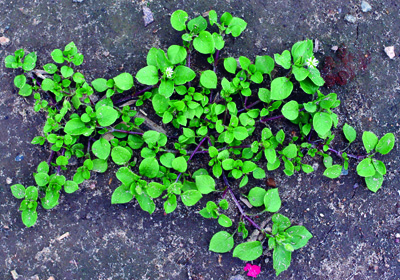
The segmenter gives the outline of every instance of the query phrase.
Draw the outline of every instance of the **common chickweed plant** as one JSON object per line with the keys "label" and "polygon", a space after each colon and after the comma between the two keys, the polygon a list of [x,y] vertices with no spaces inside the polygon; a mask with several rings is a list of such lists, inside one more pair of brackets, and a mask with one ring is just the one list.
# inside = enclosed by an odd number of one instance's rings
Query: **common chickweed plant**
{"label": "common chickweed plant", "polygon": [[[336,93],[324,94],[318,89],[325,84],[318,69],[311,40],[300,41],[280,54],[257,56],[252,60],[244,56],[220,58],[227,35],[238,37],[248,26],[244,20],[225,12],[218,20],[216,11],[209,11],[208,20],[201,16],[189,20],[186,11],[178,10],[171,15],[171,26],[182,33],[182,45],[172,45],[166,50],[151,48],[147,56],[147,65],[136,73],[136,87],[131,73],[123,73],[111,79],[98,78],[90,82],[75,67],[81,65],[84,59],[73,42],[50,53],[54,63],[43,64],[43,70],[36,69],[37,55],[33,52],[26,54],[22,48],[5,58],[5,66],[23,72],[15,77],[14,83],[23,97],[34,95],[34,111],[44,111],[47,116],[42,135],[35,137],[31,144],[45,145],[51,152],[48,160],[40,163],[33,175],[35,184],[26,187],[20,184],[11,185],[12,195],[21,200],[20,209],[23,223],[29,228],[36,223],[38,202],[43,209],[51,209],[57,206],[61,194],[76,192],[84,180],[90,179],[92,172],[106,172],[110,162],[119,168],[115,174],[121,185],[114,190],[111,199],[112,204],[128,203],[135,199],[143,210],[151,214],[156,210],[155,199],[163,200],[165,213],[173,213],[179,201],[187,206],[194,206],[208,193],[216,193],[198,213],[205,218],[216,219],[223,230],[214,234],[209,243],[209,250],[218,253],[227,253],[233,249],[233,256],[245,261],[252,261],[261,257],[265,247],[273,251],[273,265],[277,276],[290,266],[292,252],[305,246],[312,235],[304,226],[292,225],[289,219],[278,212],[281,206],[279,188],[269,188],[263,184],[267,172],[281,167],[287,176],[313,172],[312,160],[322,161],[326,168],[323,175],[335,179],[348,170],[349,162],[357,165],[357,174],[365,178],[366,187],[374,193],[381,187],[386,170],[384,163],[374,156],[389,153],[394,146],[394,135],[390,132],[379,138],[371,131],[363,132],[362,139],[366,152],[362,155],[347,154],[348,146],[343,150],[331,149],[338,123],[338,117],[333,110],[341,104]],[[157,130],[143,130],[144,118],[136,117],[137,112],[128,105],[123,106],[126,101],[138,107],[144,104],[153,108],[157,119],[161,120],[171,134],[167,135]],[[289,125],[298,127],[298,132],[293,134],[274,128],[273,124],[276,119],[286,119]],[[259,226],[250,211],[271,215],[272,226]],[[61,175],[69,166],[72,156],[82,165],[76,169],[72,179]],[[356,130],[347,123],[343,127],[344,138],[351,144],[356,138]],[[256,229],[264,238],[248,240],[248,231]],[[203,59],[204,69],[193,69],[191,60],[196,51],[196,66]],[[206,166],[188,165],[196,155]],[[236,207],[238,216],[228,217],[228,207]],[[250,203],[246,205],[239,202],[239,195]]]}

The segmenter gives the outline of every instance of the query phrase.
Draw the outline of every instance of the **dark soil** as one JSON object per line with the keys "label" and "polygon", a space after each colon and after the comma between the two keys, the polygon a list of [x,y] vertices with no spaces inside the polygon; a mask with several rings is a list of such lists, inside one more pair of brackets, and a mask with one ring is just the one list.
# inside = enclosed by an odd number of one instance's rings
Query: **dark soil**
{"label": "dark soil", "polygon": [[[319,49],[316,55],[321,62],[328,56],[337,59],[331,48],[344,46],[354,57],[351,75],[346,78],[346,83],[336,83],[322,89],[324,93],[336,92],[343,103],[336,112],[339,117],[339,128],[346,122],[358,130],[358,138],[351,151],[362,154],[361,131],[370,130],[381,136],[392,131],[399,142],[400,69],[399,64],[400,39],[399,2],[394,0],[369,1],[373,11],[362,13],[359,1],[324,0],[268,1],[255,0],[243,1],[186,1],[168,0],[164,1],[90,0],[75,3],[71,0],[9,1],[0,0],[0,35],[10,39],[10,43],[0,47],[0,60],[20,48],[37,52],[40,66],[50,62],[50,51],[74,41],[86,59],[80,70],[89,80],[101,77],[112,78],[122,72],[136,73],[144,65],[148,48],[155,47],[166,49],[170,44],[180,44],[180,34],[170,27],[169,20],[171,13],[177,9],[184,9],[193,17],[214,8],[220,16],[225,10],[248,21],[248,28],[239,38],[230,40],[221,57],[244,55],[252,59],[257,55],[280,53],[296,42],[307,38],[319,40]],[[216,221],[203,219],[197,212],[206,202],[187,209],[181,202],[174,213],[165,216],[160,201],[153,216],[141,211],[136,202],[125,205],[110,205],[111,192],[119,185],[114,173],[95,175],[75,194],[63,196],[59,206],[49,211],[40,210],[37,224],[31,228],[24,228],[18,210],[19,201],[12,196],[9,187],[17,182],[28,186],[34,183],[32,174],[39,162],[47,159],[50,153],[44,148],[30,144],[33,137],[39,135],[46,117],[33,111],[33,98],[25,99],[18,95],[13,84],[15,73],[1,65],[0,142],[0,279],[12,279],[11,270],[28,279],[47,279],[51,276],[59,279],[248,279],[243,270],[245,263],[232,257],[230,253],[220,255],[207,251],[210,237],[221,228]],[[386,162],[388,171],[382,188],[375,195],[367,190],[362,178],[355,175],[356,162],[351,160],[349,175],[332,180],[322,176],[323,165],[320,158],[316,162],[317,172],[310,175],[300,174],[288,177],[280,170],[268,174],[280,189],[283,205],[280,211],[295,223],[305,225],[314,236],[305,247],[293,254],[291,267],[276,279],[400,279],[400,209],[399,170],[400,152],[398,143],[389,155],[377,157]],[[257,279],[275,279],[270,252],[254,263],[262,266],[262,272]],[[154,14],[155,22],[144,27],[142,5],[147,5]],[[384,53],[384,46],[395,46],[397,57],[392,60]],[[275,127],[289,133],[292,127],[283,121],[274,123]],[[345,148],[339,129],[333,146],[339,148]],[[343,19],[347,13],[356,16],[356,23],[350,23]],[[267,185],[267,180],[260,181],[251,184]],[[344,69],[343,65],[332,72],[337,74]],[[23,161],[15,161],[16,157],[23,155]],[[360,59],[368,54],[368,62]],[[207,199],[219,199],[211,194]],[[193,165],[203,162],[201,157]]]}

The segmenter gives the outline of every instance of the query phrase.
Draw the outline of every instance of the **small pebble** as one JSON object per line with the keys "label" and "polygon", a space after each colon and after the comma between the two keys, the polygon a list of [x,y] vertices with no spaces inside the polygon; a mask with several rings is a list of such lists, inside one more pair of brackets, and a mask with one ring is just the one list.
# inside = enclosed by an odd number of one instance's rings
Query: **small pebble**
{"label": "small pebble", "polygon": [[366,1],[362,1],[361,6],[362,11],[364,12],[368,12],[372,10],[372,9],[371,5],[367,2]]}
{"label": "small pebble", "polygon": [[388,46],[390,47],[385,47],[384,52],[385,50],[385,52],[391,60],[392,59],[395,57],[394,46]]}
{"label": "small pebble", "polygon": [[342,175],[348,175],[348,170],[344,169],[344,167],[342,167],[341,174]]}
{"label": "small pebble", "polygon": [[6,183],[9,184],[13,183],[12,182],[12,179],[8,177],[6,179]]}
{"label": "small pebble", "polygon": [[358,188],[358,183],[354,184],[353,188],[355,189]]}
{"label": "small pebble", "polygon": [[0,45],[4,46],[9,44],[10,43],[10,39],[9,38],[2,36],[4,37],[0,37]]}
{"label": "small pebble", "polygon": [[73,2],[78,3],[80,3],[84,1],[82,0],[73,0]]}
{"label": "small pebble", "polygon": [[398,239],[395,239],[395,243],[400,243],[400,239],[396,238]]}
{"label": "small pebble", "polygon": [[228,279],[231,280],[245,280],[245,278],[241,275],[234,275],[236,276],[232,276]]}
{"label": "small pebble", "polygon": [[320,213],[320,217],[324,217],[324,214]]}
{"label": "small pebble", "polygon": [[397,239],[400,239],[400,233],[396,233],[395,236]]}
{"label": "small pebble", "polygon": [[17,157],[16,155],[15,161],[20,162],[24,159],[24,156],[22,155],[18,155]]}
{"label": "small pebble", "polygon": [[348,22],[353,23],[357,22],[356,21],[356,18],[354,16],[347,14],[344,19]]}
{"label": "small pebble", "polygon": [[146,26],[150,24],[155,21],[154,20],[153,13],[151,11],[148,7],[143,7],[143,12],[144,16],[143,17],[144,21],[144,25]]}

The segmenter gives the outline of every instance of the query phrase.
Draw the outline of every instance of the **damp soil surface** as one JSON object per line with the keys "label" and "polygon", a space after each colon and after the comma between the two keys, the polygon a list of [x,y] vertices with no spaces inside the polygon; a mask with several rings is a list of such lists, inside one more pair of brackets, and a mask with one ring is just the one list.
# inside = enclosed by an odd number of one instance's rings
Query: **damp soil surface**
{"label": "damp soil surface", "polygon": [[[220,16],[225,10],[248,21],[247,30],[238,38],[229,40],[220,56],[225,57],[243,55],[252,59],[257,55],[272,55],[290,47],[295,42],[308,38],[318,41],[317,57],[331,79],[330,88],[322,87],[323,93],[336,92],[343,104],[335,111],[339,117],[338,131],[332,146],[341,149],[345,147],[340,129],[346,122],[357,129],[358,137],[351,152],[362,154],[361,131],[370,130],[381,136],[392,131],[399,142],[400,78],[399,55],[400,49],[400,3],[396,0],[368,1],[373,10],[362,13],[360,1],[319,0],[247,1],[221,0],[189,1],[67,0],[0,0],[0,36],[11,40],[0,47],[0,60],[20,48],[37,52],[39,66],[50,62],[50,52],[55,48],[62,48],[73,40],[86,58],[79,70],[90,80],[101,77],[112,78],[122,72],[136,73],[145,63],[146,54],[151,47],[166,48],[172,44],[180,44],[180,33],[173,30],[169,23],[170,14],[177,9],[185,9],[192,18],[214,8]],[[203,219],[197,212],[205,202],[190,208],[180,203],[175,213],[165,215],[160,201],[153,216],[143,212],[137,204],[111,205],[110,197],[118,182],[113,172],[92,176],[76,193],[62,196],[60,204],[50,211],[40,210],[37,224],[31,228],[24,228],[18,210],[19,201],[12,196],[9,187],[17,182],[28,186],[34,183],[32,175],[38,163],[48,159],[49,150],[29,143],[34,136],[40,135],[45,119],[44,115],[33,111],[33,98],[19,97],[12,81],[16,74],[1,63],[0,80],[0,279],[88,279],[250,279],[243,270],[245,263],[227,254],[217,254],[208,251],[208,243],[213,234],[222,229],[214,220]],[[390,154],[377,157],[386,162],[388,171],[382,188],[375,194],[367,190],[363,179],[355,175],[356,161],[350,161],[349,174],[333,180],[322,176],[324,168],[320,158],[313,163],[317,171],[310,175],[298,174],[288,178],[280,169],[266,174],[279,188],[283,203],[280,213],[289,217],[294,223],[306,226],[314,235],[307,246],[293,253],[291,266],[277,278],[274,274],[271,255],[268,251],[254,263],[261,266],[260,279],[400,279],[400,181],[399,177],[400,153],[398,142]],[[142,10],[146,5],[154,15],[154,22],[145,27]],[[277,121],[273,126],[290,134],[293,127],[283,121]],[[394,46],[397,56],[391,60],[384,52],[385,46]],[[256,180],[251,186],[267,187],[268,180]],[[205,161],[201,157],[191,163],[191,169]],[[346,15],[354,16],[354,24],[345,20]],[[206,199],[217,200],[219,195],[208,195]],[[350,56],[343,60],[343,47]],[[158,123],[159,118],[149,114]],[[258,220],[269,219],[268,215]]]}

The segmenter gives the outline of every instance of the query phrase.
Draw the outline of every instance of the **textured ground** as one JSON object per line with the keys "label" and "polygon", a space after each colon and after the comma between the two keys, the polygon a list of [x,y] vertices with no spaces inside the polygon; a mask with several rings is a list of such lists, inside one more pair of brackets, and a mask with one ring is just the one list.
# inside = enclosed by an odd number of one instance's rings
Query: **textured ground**
{"label": "textured ground", "polygon": [[[179,34],[169,26],[169,17],[175,9],[184,9],[193,17],[214,8],[220,14],[227,11],[248,21],[248,27],[242,36],[229,42],[221,56],[235,56],[244,55],[250,58],[263,54],[272,55],[305,38],[316,39],[320,42],[317,57],[321,61],[327,56],[335,56],[332,47],[345,45],[354,58],[352,66],[355,78],[345,85],[323,88],[324,93],[337,92],[342,103],[338,111],[340,128],[346,121],[359,131],[372,130],[379,136],[391,131],[400,140],[399,114],[400,88],[399,54],[400,50],[400,5],[396,0],[369,1],[373,11],[362,13],[359,1],[324,0],[244,1],[176,1],[83,0],[80,4],[70,0],[0,1],[0,35],[10,39],[10,43],[0,47],[0,59],[20,48],[37,52],[40,65],[50,62],[50,52],[73,40],[85,56],[85,63],[80,69],[90,80],[100,77],[111,78],[122,72],[136,73],[145,63],[145,56],[151,46],[165,48],[179,42]],[[14,73],[1,64],[0,81],[0,279],[12,279],[11,270],[29,279],[36,275],[41,279],[108,279],[248,279],[243,270],[244,263],[228,254],[219,255],[208,251],[208,243],[213,233],[221,229],[215,222],[203,219],[196,212],[200,207],[188,208],[179,204],[177,211],[167,216],[159,209],[151,217],[135,204],[114,206],[110,204],[111,193],[118,185],[113,173],[93,177],[78,193],[63,197],[60,205],[50,211],[40,210],[38,224],[29,230],[23,226],[18,209],[18,201],[12,197],[9,187],[13,183],[33,184],[32,173],[39,162],[47,159],[49,152],[29,143],[41,130],[45,117],[33,111],[31,97],[25,100],[17,95],[13,83]],[[389,163],[383,188],[375,194],[368,191],[362,179],[355,175],[355,162],[351,165],[349,174],[333,181],[322,177],[322,166],[313,176],[304,174],[289,179],[281,171],[269,174],[279,187],[284,203],[280,211],[296,223],[305,225],[314,236],[306,247],[294,253],[291,267],[276,279],[398,279],[400,275],[400,244],[395,234],[400,234],[399,146],[397,143],[392,153],[380,158]],[[261,265],[262,271],[258,279],[274,279],[271,254],[254,263]],[[154,13],[155,22],[145,27],[142,15],[143,4]],[[391,61],[383,51],[385,46],[396,46],[397,57]],[[353,151],[362,153],[360,136]],[[355,23],[345,22],[344,17],[349,14],[355,17]],[[335,143],[336,147],[343,148],[338,138]],[[14,161],[18,155],[24,156],[22,161]],[[278,124],[285,128],[284,122]]]}

